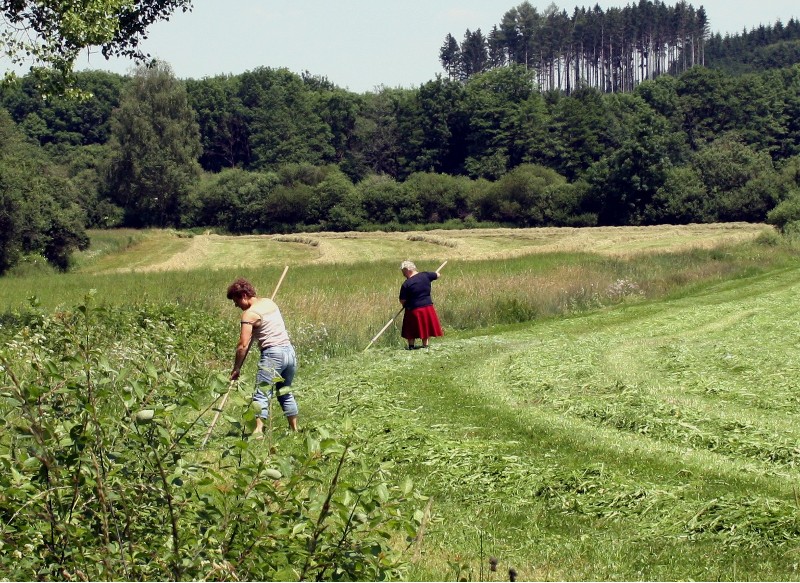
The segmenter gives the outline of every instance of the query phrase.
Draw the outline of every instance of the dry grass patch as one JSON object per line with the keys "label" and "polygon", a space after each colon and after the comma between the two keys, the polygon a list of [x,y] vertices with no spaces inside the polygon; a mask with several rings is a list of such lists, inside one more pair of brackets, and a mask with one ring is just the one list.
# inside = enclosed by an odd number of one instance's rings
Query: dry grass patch
{"label": "dry grass patch", "polygon": [[418,262],[464,259],[507,259],[529,255],[559,252],[588,252],[617,257],[623,257],[652,252],[685,250],[753,240],[771,227],[758,224],[732,223],[728,224],[633,227],[495,229],[435,230],[423,232],[361,232],[235,236],[205,234],[188,237],[175,231],[165,230],[141,231],[141,239],[127,248],[94,257],[90,255],[78,271],[84,273],[179,271],[284,265],[321,264],[353,264],[363,262],[385,261],[394,264],[408,258]]}
{"label": "dry grass patch", "polygon": [[253,268],[283,265],[289,263],[300,264],[311,263],[316,259],[317,251],[307,244],[296,240],[288,241],[276,240],[268,236],[225,236],[210,234],[182,237],[172,231],[144,231],[148,234],[142,240],[123,252],[110,254],[99,258],[78,271],[84,273],[145,272],[183,271],[236,268]]}
{"label": "dry grass patch", "polygon": [[319,249],[321,253],[315,263],[334,264],[350,264],[368,261],[385,261],[399,266],[400,262],[406,259],[412,259],[417,260],[445,258],[443,254],[452,252],[439,245],[423,240],[409,241],[406,233],[394,233],[374,232],[355,235],[352,233],[338,234],[321,234]]}
{"label": "dry grass patch", "polygon": [[708,248],[724,243],[736,243],[754,239],[760,234],[773,228],[762,224],[737,223],[724,224],[666,225],[635,227],[604,227],[582,228],[558,227],[518,229],[471,229],[460,231],[429,231],[430,236],[446,235],[448,239],[458,241],[460,250],[467,251],[477,258],[501,258],[516,257],[532,253],[573,252],[591,252],[620,257],[655,251],[681,251],[698,248]]}

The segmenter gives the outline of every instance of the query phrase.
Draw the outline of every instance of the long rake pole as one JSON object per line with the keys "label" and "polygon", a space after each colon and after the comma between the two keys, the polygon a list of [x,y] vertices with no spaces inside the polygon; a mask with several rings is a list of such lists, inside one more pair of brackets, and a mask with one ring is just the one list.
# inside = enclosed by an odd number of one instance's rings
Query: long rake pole
{"label": "long rake pole", "polygon": [[201,447],[205,447],[205,446],[213,431],[214,427],[217,422],[220,415],[224,407],[229,395],[235,381],[231,380],[229,383],[227,390],[222,399],[216,411],[215,415],[203,440]]}
{"label": "long rake pole", "polygon": [[[227,391],[223,397],[201,445],[201,447],[205,447],[206,444],[211,435],[221,413],[224,407],[235,381],[231,380],[229,383]],[[273,301],[287,273],[289,266],[287,265],[284,269],[274,290],[270,299]]]}
{"label": "long rake pole", "polygon": [[386,330],[403,311],[404,308],[400,308],[400,309],[386,324],[372,339],[365,349],[365,351],[369,349],[372,345]]}
{"label": "long rake pole", "polygon": [[[372,339],[365,349],[364,351],[368,350],[373,344],[388,328],[403,311],[405,309],[401,307],[400,309],[387,323]],[[441,270],[447,263],[447,261],[444,261],[436,271],[437,275]]]}
{"label": "long rake pole", "polygon": [[289,267],[287,264],[284,269],[280,278],[276,286],[270,299],[273,301],[285,277]]}

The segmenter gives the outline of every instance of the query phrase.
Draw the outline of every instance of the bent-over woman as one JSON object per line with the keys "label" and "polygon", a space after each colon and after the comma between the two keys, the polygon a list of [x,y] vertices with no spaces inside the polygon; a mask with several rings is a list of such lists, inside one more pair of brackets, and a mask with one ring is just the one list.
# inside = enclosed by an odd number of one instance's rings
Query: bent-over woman
{"label": "bent-over woman", "polygon": [[277,394],[277,398],[291,429],[297,431],[298,407],[290,388],[297,368],[296,356],[278,306],[270,299],[257,297],[255,288],[246,280],[239,278],[227,288],[227,298],[242,310],[240,335],[235,354],[235,360],[230,379],[236,380],[247,355],[251,341],[257,342],[261,352],[253,400],[261,406],[261,411],[257,418],[253,436],[260,437],[263,432],[263,421],[268,418],[270,400],[274,390]]}
{"label": "bent-over woman", "polygon": [[407,342],[407,349],[411,350],[421,347],[416,346],[416,338],[421,339],[422,344],[421,348],[428,348],[430,338],[443,336],[441,325],[431,297],[431,282],[439,278],[439,274],[435,272],[419,272],[412,261],[402,261],[401,270],[406,279],[400,287],[399,301],[405,310],[401,335]]}

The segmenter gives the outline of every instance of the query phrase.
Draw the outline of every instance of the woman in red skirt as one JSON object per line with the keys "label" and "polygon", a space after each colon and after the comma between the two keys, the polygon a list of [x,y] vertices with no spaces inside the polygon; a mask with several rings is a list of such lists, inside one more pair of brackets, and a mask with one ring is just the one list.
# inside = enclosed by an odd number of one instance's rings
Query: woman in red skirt
{"label": "woman in red skirt", "polygon": [[435,272],[418,272],[414,263],[410,261],[404,261],[401,265],[401,270],[406,279],[401,286],[400,290],[399,299],[405,310],[402,327],[402,337],[408,342],[407,349],[411,350],[418,348],[415,344],[416,338],[420,338],[422,342],[421,348],[428,348],[430,337],[439,337],[443,335],[441,326],[431,298],[431,282],[439,278],[439,274]]}

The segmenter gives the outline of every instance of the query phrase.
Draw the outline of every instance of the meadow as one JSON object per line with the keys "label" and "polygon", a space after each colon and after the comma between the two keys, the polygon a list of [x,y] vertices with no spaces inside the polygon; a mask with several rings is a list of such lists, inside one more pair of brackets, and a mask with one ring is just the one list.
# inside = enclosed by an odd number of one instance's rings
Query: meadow
{"label": "meadow", "polygon": [[[799,578],[800,502],[796,488],[800,455],[796,298],[800,277],[797,246],[763,225],[736,224],[614,229],[549,229],[395,233],[312,234],[238,238],[159,231],[98,234],[72,274],[35,274],[2,279],[0,327],[4,431],[0,444],[6,471],[0,497],[3,554],[14,544],[31,545],[30,558],[2,563],[9,578],[65,578],[48,564],[93,578],[341,578],[435,580],[527,580],[793,580]],[[255,364],[253,356],[206,448],[200,447],[225,385],[236,337],[237,311],[223,296],[230,279],[244,275],[270,296],[286,264],[290,267],[277,295],[302,361],[295,385],[304,433],[287,436],[279,419],[261,443],[247,440],[254,416],[248,404]],[[447,334],[427,351],[403,351],[394,325],[367,351],[369,340],[398,311],[399,262],[408,257],[431,271],[448,260],[433,294]],[[93,477],[89,491],[115,500],[104,505],[75,494],[61,515],[43,504],[57,491],[79,491],[75,476]],[[120,551],[111,526],[121,514],[142,542]],[[86,532],[110,533],[104,549],[89,552]],[[67,466],[88,450],[99,451],[59,479],[55,467]],[[154,409],[156,422],[137,425],[136,410]],[[267,466],[280,469],[281,480],[263,478]],[[31,475],[50,486],[30,490]],[[139,445],[138,455],[124,453],[130,440]],[[254,542],[237,546],[243,528]],[[140,472],[149,479],[126,486]],[[93,436],[105,433],[110,446]]]}
{"label": "meadow", "polygon": [[[261,236],[223,236],[210,233],[195,235],[171,231],[92,231],[92,247],[75,258],[76,268],[68,274],[36,273],[4,279],[0,294],[0,309],[13,310],[26,306],[34,296],[42,308],[56,309],[80,302],[88,290],[95,289],[102,304],[121,305],[153,304],[190,306],[230,318],[232,311],[223,291],[236,276],[248,277],[262,294],[271,295],[285,266],[290,268],[280,290],[280,305],[293,316],[296,341],[303,346],[303,336],[337,354],[365,345],[398,309],[399,263],[411,257],[422,269],[435,270],[445,259],[449,262],[437,287],[437,296],[451,328],[463,329],[561,314],[634,294],[661,295],[692,281],[727,276],[729,271],[760,264],[758,255],[743,261],[719,249],[773,233],[769,226],[742,223],[728,224],[615,228],[474,229],[417,233],[333,233]],[[358,309],[358,322],[353,321],[353,307]]]}

